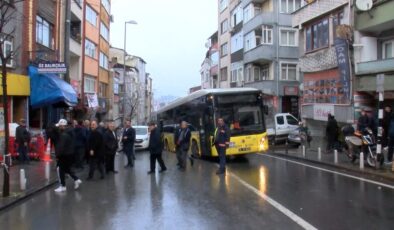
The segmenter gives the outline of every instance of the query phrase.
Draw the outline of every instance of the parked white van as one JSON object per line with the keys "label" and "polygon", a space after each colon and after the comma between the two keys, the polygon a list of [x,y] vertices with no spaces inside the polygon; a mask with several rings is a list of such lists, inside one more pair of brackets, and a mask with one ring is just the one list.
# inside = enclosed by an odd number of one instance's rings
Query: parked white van
{"label": "parked white van", "polygon": [[272,118],[274,119],[266,119],[267,133],[269,138],[270,144],[273,144],[277,142],[284,141],[286,140],[288,136],[291,132],[299,127],[299,121],[292,115],[288,113],[278,113]]}
{"label": "parked white van", "polygon": [[134,145],[136,150],[144,150],[148,148],[149,144],[149,136],[150,134],[148,130],[148,126],[133,126],[136,132],[136,138],[135,143]]}

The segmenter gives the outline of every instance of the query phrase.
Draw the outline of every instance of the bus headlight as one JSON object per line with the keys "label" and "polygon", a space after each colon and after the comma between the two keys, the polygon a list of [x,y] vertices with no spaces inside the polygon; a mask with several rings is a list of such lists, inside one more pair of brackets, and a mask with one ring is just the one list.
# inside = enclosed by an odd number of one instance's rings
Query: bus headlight
{"label": "bus headlight", "polygon": [[265,150],[265,149],[264,145],[266,141],[266,137],[264,136],[260,139],[259,150],[261,151]]}

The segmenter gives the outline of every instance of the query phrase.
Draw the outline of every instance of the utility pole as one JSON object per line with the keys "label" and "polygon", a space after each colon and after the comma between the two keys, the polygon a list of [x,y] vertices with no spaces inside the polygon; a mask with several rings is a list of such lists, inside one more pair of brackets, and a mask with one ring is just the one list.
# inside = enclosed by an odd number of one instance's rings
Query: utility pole
{"label": "utility pole", "polygon": [[383,74],[378,74],[376,79],[377,91],[379,96],[378,109],[378,123],[377,142],[377,147],[376,151],[377,155],[375,161],[376,164],[375,167],[378,168],[380,167],[380,163],[383,159],[382,150],[382,140],[383,126],[382,128],[383,120],[383,112],[384,92],[384,81],[385,75]]}
{"label": "utility pole", "polygon": [[65,9],[66,13],[65,14],[66,18],[65,23],[64,45],[64,60],[66,67],[66,72],[64,78],[65,81],[69,83],[70,83],[69,69],[70,59],[70,44],[71,24],[71,6],[70,1],[72,0],[65,0],[66,2]]}

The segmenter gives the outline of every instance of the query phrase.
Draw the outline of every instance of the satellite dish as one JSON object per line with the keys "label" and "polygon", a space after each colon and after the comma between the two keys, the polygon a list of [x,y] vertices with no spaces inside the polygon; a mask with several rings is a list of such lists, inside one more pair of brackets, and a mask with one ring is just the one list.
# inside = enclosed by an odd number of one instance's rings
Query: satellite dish
{"label": "satellite dish", "polygon": [[373,5],[373,1],[371,0],[356,0],[356,7],[361,11],[367,11],[371,9]]}

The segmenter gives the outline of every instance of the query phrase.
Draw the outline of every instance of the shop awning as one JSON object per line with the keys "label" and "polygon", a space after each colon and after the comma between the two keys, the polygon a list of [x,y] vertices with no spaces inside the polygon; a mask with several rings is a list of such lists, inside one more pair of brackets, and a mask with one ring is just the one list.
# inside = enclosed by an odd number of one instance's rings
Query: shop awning
{"label": "shop awning", "polygon": [[[30,79],[28,76],[11,73],[7,73],[7,94],[10,96],[29,96],[30,94]],[[0,95],[2,95],[3,91],[1,83],[0,86]],[[2,77],[0,73],[0,81]]]}
{"label": "shop awning", "polygon": [[30,100],[32,108],[38,108],[50,105],[55,105],[70,106],[75,106],[78,102],[77,95],[75,91],[72,86],[63,80],[59,78],[56,74],[39,74],[36,67],[29,66],[29,75],[31,79],[31,93]]}

